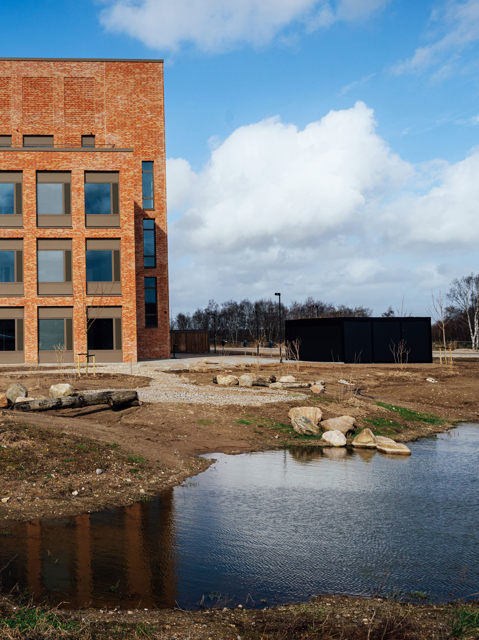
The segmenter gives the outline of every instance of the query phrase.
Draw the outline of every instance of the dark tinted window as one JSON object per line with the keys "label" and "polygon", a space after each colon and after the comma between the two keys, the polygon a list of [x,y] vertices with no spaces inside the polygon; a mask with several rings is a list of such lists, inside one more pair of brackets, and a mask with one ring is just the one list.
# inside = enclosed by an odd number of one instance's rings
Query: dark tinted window
{"label": "dark tinted window", "polygon": [[0,319],[0,351],[15,351],[15,319]]}
{"label": "dark tinted window", "polygon": [[101,183],[97,184],[93,183],[85,183],[85,211],[87,215],[100,214],[111,214],[111,188],[110,184]]}
{"label": "dark tinted window", "polygon": [[143,220],[143,231],[144,253],[144,267],[149,268],[153,268],[156,266],[155,243],[155,220]]}
{"label": "dark tinted window", "polygon": [[158,323],[157,318],[157,307],[156,284],[156,278],[150,277],[145,277],[144,281],[145,293],[145,327],[156,327]]}
{"label": "dark tinted window", "polygon": [[108,250],[86,250],[86,268],[87,282],[112,282],[112,251]]}
{"label": "dark tinted window", "polygon": [[44,351],[52,351],[56,349],[65,349],[65,342],[64,319],[56,319],[39,319],[39,350]]}
{"label": "dark tinted window", "polygon": [[142,178],[143,200],[143,209],[154,209],[154,198],[153,175],[153,162],[147,161],[142,163]]}
{"label": "dark tinted window", "polygon": [[113,327],[113,319],[109,319],[97,318],[88,329],[88,350],[114,350]]}
{"label": "dark tinted window", "polygon": [[0,214],[14,215],[14,184],[8,183],[0,183]]}
{"label": "dark tinted window", "polygon": [[0,282],[15,282],[15,251],[0,251]]}

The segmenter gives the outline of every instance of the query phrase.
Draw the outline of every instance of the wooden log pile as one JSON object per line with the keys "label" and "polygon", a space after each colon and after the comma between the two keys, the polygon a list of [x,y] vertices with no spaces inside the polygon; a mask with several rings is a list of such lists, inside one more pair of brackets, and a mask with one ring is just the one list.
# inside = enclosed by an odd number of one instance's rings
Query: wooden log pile
{"label": "wooden log pile", "polygon": [[52,399],[33,399],[15,403],[12,408],[16,411],[28,412],[33,411],[45,411],[54,409],[77,408],[103,404],[108,405],[114,410],[123,409],[132,406],[138,406],[140,403],[138,399],[137,392],[133,390],[126,390],[124,391],[102,391],[94,392],[84,395],[76,395]]}

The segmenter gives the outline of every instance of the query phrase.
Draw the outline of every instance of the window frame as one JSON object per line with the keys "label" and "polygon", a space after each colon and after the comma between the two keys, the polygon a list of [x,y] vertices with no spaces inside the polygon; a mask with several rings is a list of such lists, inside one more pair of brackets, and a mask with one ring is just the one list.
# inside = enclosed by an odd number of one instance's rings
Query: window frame
{"label": "window frame", "polygon": [[[67,171],[37,171],[36,176],[36,204],[37,228],[64,228],[72,226],[71,204],[71,172]],[[39,213],[39,185],[62,184],[62,214]]]}
{"label": "window frame", "polygon": [[12,306],[13,307],[0,307],[0,320],[11,320],[15,321],[15,351],[0,351],[0,363],[5,364],[15,364],[24,362],[24,308]]}
{"label": "window frame", "polygon": [[63,321],[63,326],[64,348],[62,358],[64,358],[64,362],[70,363],[74,363],[74,344],[73,321],[73,307],[66,306],[46,307],[38,307],[37,328],[37,346],[39,363],[53,363],[58,362],[58,351],[54,349],[41,349],[40,338],[40,320],[59,320]]}
{"label": "window frame", "polygon": [[9,297],[24,296],[24,290],[23,239],[19,238],[11,238],[9,239],[0,239],[0,252],[6,251],[10,252],[14,252],[14,282],[0,282],[0,297]]}
{"label": "window frame", "polygon": [[[95,307],[89,306],[86,311],[88,322],[94,319],[90,327],[93,328],[97,319],[111,319],[113,328],[113,350],[103,350],[93,349],[91,353],[88,346],[89,353],[94,354],[97,362],[116,362],[123,361],[123,334],[122,311],[122,307]],[[87,337],[87,345],[88,343],[88,335]]]}
{"label": "window frame", "polygon": [[[104,172],[84,171],[84,199],[85,221],[85,226],[89,228],[120,227],[120,178],[119,171]],[[86,184],[106,184],[110,185],[110,213],[106,214],[102,213],[88,213],[86,205]]]}
{"label": "window frame", "polygon": [[[54,135],[23,135],[23,148],[54,148]],[[48,143],[50,144],[40,144],[42,142]],[[26,144],[29,140],[30,144]]]}
{"label": "window frame", "polygon": [[[39,238],[37,241],[37,287],[39,296],[73,296],[72,271],[72,239],[49,239]],[[39,253],[48,251],[63,252],[63,279],[56,281],[43,281],[39,280],[39,271],[38,267],[39,261]]]}
{"label": "window frame", "polygon": [[[121,239],[86,239],[85,250],[86,282],[86,289],[87,295],[115,296],[122,295],[121,268]],[[95,251],[111,251],[112,280],[99,281],[93,280],[88,280],[88,254]]]}
{"label": "window frame", "polygon": [[0,228],[8,227],[23,228],[23,171],[6,171],[0,170],[0,183],[13,185],[14,197],[14,210],[13,214],[0,214]]}
{"label": "window frame", "polygon": [[[155,193],[154,168],[154,161],[142,161],[142,208],[146,211],[151,210],[155,210],[155,199],[154,195]],[[146,174],[151,175],[152,197],[145,197],[145,191],[143,181],[143,176]],[[151,164],[152,166],[151,170],[145,170],[144,167],[147,164]],[[151,206],[145,206],[145,201],[150,201]]]}
{"label": "window frame", "polygon": [[[81,138],[81,147],[84,148],[95,148],[96,144],[95,135],[89,134],[91,135],[82,135]],[[94,144],[83,144],[88,140],[92,140]]]}

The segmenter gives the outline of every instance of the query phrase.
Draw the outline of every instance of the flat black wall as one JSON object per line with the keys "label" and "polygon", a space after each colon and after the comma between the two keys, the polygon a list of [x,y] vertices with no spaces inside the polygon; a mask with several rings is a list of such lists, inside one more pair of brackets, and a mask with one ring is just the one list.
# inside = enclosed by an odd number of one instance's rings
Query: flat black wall
{"label": "flat black wall", "polygon": [[300,340],[300,359],[306,361],[338,361],[350,363],[395,363],[393,350],[397,352],[402,344],[407,353],[403,353],[403,360],[412,363],[432,363],[431,319],[426,317],[410,318],[381,318],[317,318],[285,321],[285,339],[289,342]]}

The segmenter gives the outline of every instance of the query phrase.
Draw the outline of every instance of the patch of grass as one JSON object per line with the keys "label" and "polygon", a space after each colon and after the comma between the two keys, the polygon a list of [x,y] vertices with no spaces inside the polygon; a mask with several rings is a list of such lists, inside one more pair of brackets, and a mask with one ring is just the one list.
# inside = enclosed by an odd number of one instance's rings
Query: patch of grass
{"label": "patch of grass", "polygon": [[3,537],[9,537],[13,535],[12,532],[6,529],[0,531],[0,536]]}
{"label": "patch of grass", "polygon": [[400,417],[411,422],[423,422],[428,424],[437,425],[443,424],[444,420],[438,416],[431,414],[417,412],[407,408],[388,404],[381,402],[376,402],[376,405],[386,409],[389,411],[394,412]]}
{"label": "patch of grass", "polygon": [[143,456],[128,455],[127,458],[129,461],[135,464],[142,464],[146,462],[146,460]]}
{"label": "patch of grass", "polygon": [[135,631],[137,636],[141,638],[145,637],[147,638],[151,638],[153,634],[153,630],[147,625],[143,623],[139,623],[136,627]]}
{"label": "patch of grass", "polygon": [[291,424],[284,423],[277,421],[265,418],[261,418],[261,423],[257,424],[258,428],[272,428],[282,433],[283,434],[296,439],[307,440],[314,440],[319,438],[323,435],[321,433],[317,436],[312,435],[310,436],[297,433],[293,428]]}
{"label": "patch of grass", "polygon": [[120,580],[118,580],[118,582],[116,584],[112,585],[108,588],[108,591],[112,593],[117,593],[119,588],[120,582]]}
{"label": "patch of grass", "polygon": [[113,448],[116,448],[120,446],[118,443],[105,443],[105,446]]}
{"label": "patch of grass", "polygon": [[204,426],[210,426],[214,424],[214,421],[212,420],[202,419],[198,419],[197,422],[199,425]]}
{"label": "patch of grass", "polygon": [[456,638],[460,638],[472,631],[479,629],[479,609],[457,609],[453,614],[451,624],[451,637]]}
{"label": "patch of grass", "polygon": [[67,458],[63,461],[67,463],[74,461],[72,460],[74,459],[69,458]]}
{"label": "patch of grass", "polygon": [[246,425],[250,425],[253,424],[249,421],[242,419],[240,419],[235,422],[238,424]]}
{"label": "patch of grass", "polygon": [[6,617],[0,620],[0,626],[17,630],[21,633],[34,629],[38,631],[42,628],[46,633],[48,629],[56,629],[66,631],[76,631],[80,628],[77,622],[69,620],[63,620],[54,613],[49,613],[43,610],[39,607],[32,606],[18,609],[11,617]]}
{"label": "patch of grass", "polygon": [[[373,417],[375,418],[365,418],[364,421],[374,434],[374,435],[385,436],[398,433],[402,431],[405,427],[395,422],[385,418]],[[358,433],[354,432],[353,437],[359,433],[359,430]]]}

